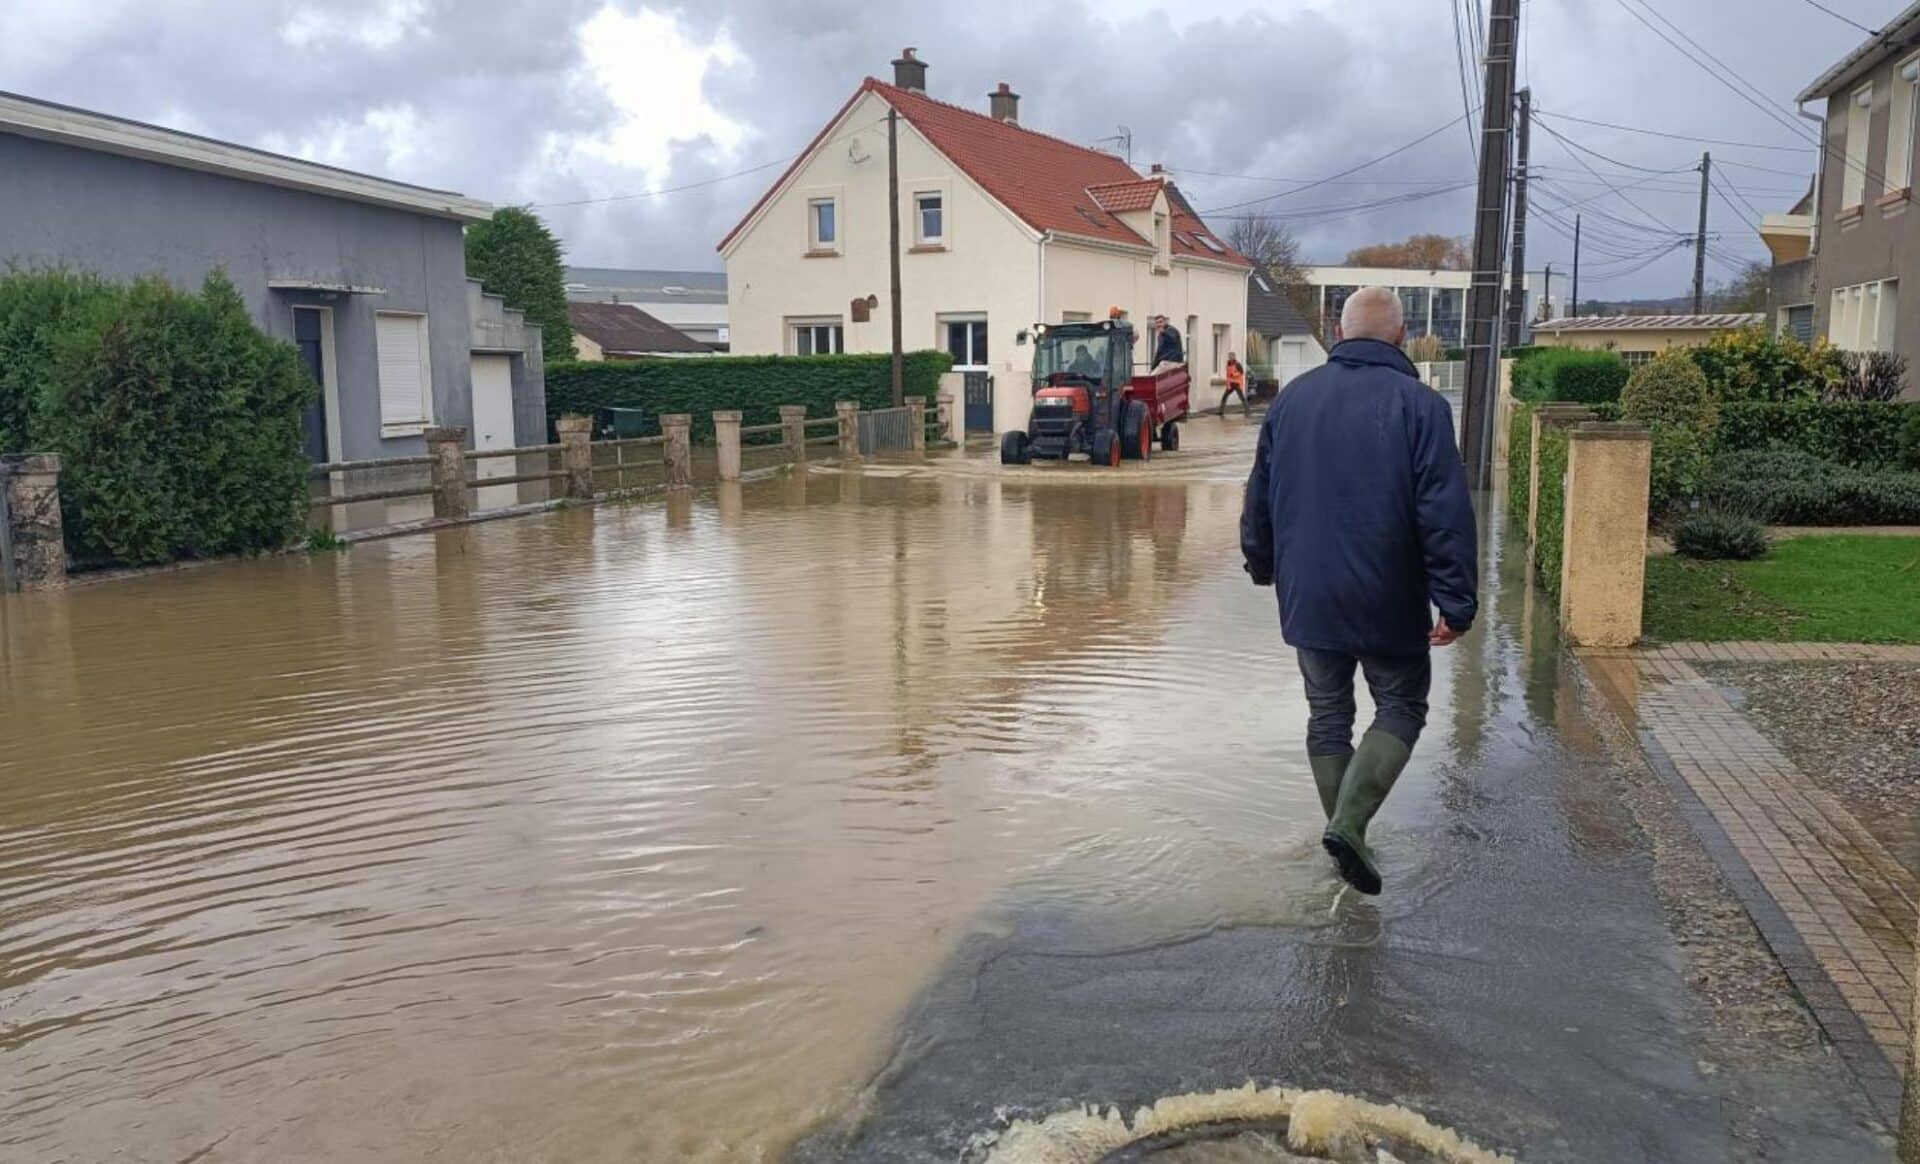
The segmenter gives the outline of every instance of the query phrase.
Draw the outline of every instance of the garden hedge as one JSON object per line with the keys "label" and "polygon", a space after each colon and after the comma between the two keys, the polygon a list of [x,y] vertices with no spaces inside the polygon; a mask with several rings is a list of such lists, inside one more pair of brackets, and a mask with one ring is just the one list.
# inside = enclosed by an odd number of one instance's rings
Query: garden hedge
{"label": "garden hedge", "polygon": [[[711,411],[734,409],[742,411],[745,426],[778,422],[780,405],[805,404],[810,418],[833,417],[837,401],[854,400],[864,408],[882,408],[891,404],[891,356],[882,354],[799,356],[719,356],[708,358],[652,358],[624,361],[557,363],[546,367],[546,399],[550,419],[567,413],[590,414],[603,407],[640,408],[649,433],[658,433],[658,417],[664,413],[691,413],[695,440],[712,441]],[[904,354],[904,395],[926,397],[930,409],[937,395],[940,376],[951,368],[952,359],[946,351],[924,350]]]}
{"label": "garden hedge", "polygon": [[1537,504],[1537,536],[1534,548],[1539,580],[1548,593],[1557,598],[1560,592],[1564,517],[1564,482],[1569,456],[1569,432],[1564,428],[1547,427],[1542,430],[1540,443],[1539,496]]}
{"label": "garden hedge", "polygon": [[1537,402],[1553,401],[1591,404],[1618,400],[1630,371],[1621,356],[1609,351],[1567,348],[1541,348],[1515,361],[1512,371],[1512,393],[1516,399]]}
{"label": "garden hedge", "polygon": [[1822,459],[1784,446],[1725,454],[1716,461],[1703,491],[1708,503],[1773,524],[1831,525],[1920,524],[1920,472],[1865,469]]}
{"label": "garden hedge", "polygon": [[1508,440],[1507,494],[1509,515],[1517,525],[1525,523],[1529,502],[1528,485],[1531,469],[1531,420],[1534,406],[1522,401],[1515,401],[1510,421]]}
{"label": "garden hedge", "polygon": [[184,558],[283,549],[305,526],[308,465],[302,442],[302,415],[318,392],[291,345],[261,334],[231,283],[216,271],[195,294],[153,277],[124,286],[60,272],[13,272],[0,279],[0,452],[56,452],[64,458],[61,493],[66,548],[74,566],[143,565]]}
{"label": "garden hedge", "polygon": [[1817,458],[1853,466],[1902,465],[1920,470],[1920,402],[1826,402],[1804,400],[1785,402],[1740,402],[1721,405],[1715,448],[1721,454],[1760,449],[1781,443]]}

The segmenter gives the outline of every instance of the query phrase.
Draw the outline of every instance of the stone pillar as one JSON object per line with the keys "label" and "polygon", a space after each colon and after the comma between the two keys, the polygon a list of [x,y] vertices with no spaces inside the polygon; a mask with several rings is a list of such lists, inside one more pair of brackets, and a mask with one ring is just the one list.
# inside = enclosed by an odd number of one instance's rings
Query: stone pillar
{"label": "stone pillar", "polygon": [[671,489],[689,488],[692,483],[692,472],[690,438],[691,414],[664,414],[659,418],[665,440],[662,447],[665,483]]}
{"label": "stone pillar", "polygon": [[55,453],[0,456],[0,568],[0,588],[28,591],[57,589],[65,585],[67,564],[59,488],[61,458]]}
{"label": "stone pillar", "polygon": [[1641,638],[1651,459],[1650,430],[1635,425],[1586,423],[1570,431],[1560,601],[1561,628],[1568,641],[1579,646],[1616,647],[1633,645]]}
{"label": "stone pillar", "polygon": [[835,403],[838,422],[838,450],[841,458],[848,461],[857,460],[859,455],[858,440],[858,402],[840,401]]}
{"label": "stone pillar", "polygon": [[463,453],[467,430],[461,427],[430,427],[424,433],[428,454],[432,459],[430,467],[434,517],[444,519],[464,519],[470,515],[469,487]]}
{"label": "stone pillar", "polygon": [[592,417],[583,415],[563,415],[554,422],[561,442],[561,466],[566,475],[564,482],[564,496],[569,499],[588,500],[595,495],[593,476],[593,454],[591,444]]}
{"label": "stone pillar", "polygon": [[1540,439],[1543,426],[1570,428],[1576,424],[1594,419],[1594,412],[1587,406],[1561,403],[1540,405],[1534,409],[1531,418],[1527,521],[1526,526],[1526,543],[1529,548],[1537,541],[1537,523],[1540,483]]}
{"label": "stone pillar", "polygon": [[955,398],[950,391],[942,390],[937,397],[936,402],[939,436],[944,442],[960,443],[954,426],[955,414]]}
{"label": "stone pillar", "polygon": [[742,411],[716,411],[711,413],[716,435],[718,470],[718,479],[723,482],[739,481],[741,474],[741,435]]}
{"label": "stone pillar", "polygon": [[785,452],[789,460],[796,464],[803,464],[806,459],[806,432],[805,428],[806,410],[805,405],[781,405],[779,411]]}
{"label": "stone pillar", "polygon": [[911,449],[916,452],[923,452],[926,447],[926,399],[922,396],[906,396],[903,401],[909,412],[909,421],[911,433]]}

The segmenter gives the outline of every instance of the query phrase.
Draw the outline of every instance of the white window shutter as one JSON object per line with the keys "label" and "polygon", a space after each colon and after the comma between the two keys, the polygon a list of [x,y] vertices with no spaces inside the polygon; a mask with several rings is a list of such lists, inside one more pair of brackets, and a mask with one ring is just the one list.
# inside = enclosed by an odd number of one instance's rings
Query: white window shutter
{"label": "white window shutter", "polygon": [[386,425],[418,424],[425,421],[424,332],[425,319],[417,316],[381,314],[376,317],[379,378],[382,423]]}

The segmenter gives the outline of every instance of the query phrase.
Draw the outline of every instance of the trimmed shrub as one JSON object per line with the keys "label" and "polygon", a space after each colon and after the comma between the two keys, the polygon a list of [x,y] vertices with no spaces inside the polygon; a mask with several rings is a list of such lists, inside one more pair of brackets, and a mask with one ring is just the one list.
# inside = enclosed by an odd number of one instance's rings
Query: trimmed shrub
{"label": "trimmed shrub", "polygon": [[1620,396],[1623,418],[1642,424],[1668,423],[1688,427],[1705,436],[1712,431],[1715,415],[1715,402],[1707,378],[1686,350],[1670,349],[1634,370]]}
{"label": "trimmed shrub", "polygon": [[1710,509],[1687,515],[1676,522],[1670,535],[1676,553],[1690,558],[1712,560],[1751,560],[1764,556],[1768,548],[1765,527],[1753,518],[1726,510]]}
{"label": "trimmed shrub", "polygon": [[1805,400],[1782,403],[1728,403],[1719,408],[1714,451],[1724,453],[1763,449],[1782,443],[1817,458],[1854,466],[1903,466],[1920,469],[1920,402],[1824,402]]}
{"label": "trimmed shrub", "polygon": [[123,287],[63,273],[13,274],[0,282],[0,343],[26,366],[10,366],[0,384],[0,412],[9,428],[0,451],[53,451],[64,458],[61,491],[67,550],[76,566],[152,564],[182,558],[283,549],[303,533],[308,469],[302,441],[302,415],[319,390],[300,365],[295,347],[260,333],[230,281],[216,271],[196,295],[152,277]]}
{"label": "trimmed shrub", "polygon": [[1564,482],[1568,464],[1569,436],[1566,429],[1546,428],[1542,430],[1540,446],[1539,493],[1535,550],[1540,582],[1549,594],[1557,597],[1560,591],[1563,550],[1564,506]]}
{"label": "trimmed shrub", "polygon": [[1516,362],[1512,371],[1512,390],[1516,399],[1538,402],[1553,401],[1591,404],[1618,400],[1629,377],[1629,371],[1623,359],[1616,352],[1556,347],[1538,349]]}
{"label": "trimmed shrub", "polygon": [[1821,399],[1848,376],[1841,353],[1823,340],[1810,347],[1791,336],[1772,336],[1761,328],[1748,328],[1720,334],[1704,344],[1688,349],[1688,354],[1706,377],[1717,400],[1724,402],[1779,402]]}
{"label": "trimmed shrub", "polygon": [[1711,453],[1705,438],[1688,426],[1656,421],[1650,426],[1652,441],[1649,492],[1649,516],[1656,520],[1683,508],[1702,493],[1710,476]]}
{"label": "trimmed shrub", "polygon": [[[799,356],[728,356],[550,364],[546,370],[546,399],[550,419],[567,413],[590,414],[605,406],[642,408],[649,433],[658,433],[658,417],[664,413],[691,413],[696,440],[712,441],[712,410],[739,409],[745,426],[778,422],[779,405],[805,404],[810,418],[833,416],[837,401],[854,400],[864,408],[888,407],[891,402],[891,356],[882,354]],[[946,351],[930,350],[904,354],[904,395],[925,397],[932,408],[941,375],[951,368],[951,356]]]}
{"label": "trimmed shrub", "polygon": [[1748,514],[1767,523],[1817,525],[1920,524],[1920,472],[1862,469],[1824,460],[1794,448],[1777,446],[1722,455],[1712,465],[1703,494],[1709,504]]}
{"label": "trimmed shrub", "polygon": [[1518,526],[1525,522],[1530,501],[1528,487],[1531,470],[1531,420],[1534,406],[1516,400],[1511,415],[1508,443],[1507,497],[1509,515]]}

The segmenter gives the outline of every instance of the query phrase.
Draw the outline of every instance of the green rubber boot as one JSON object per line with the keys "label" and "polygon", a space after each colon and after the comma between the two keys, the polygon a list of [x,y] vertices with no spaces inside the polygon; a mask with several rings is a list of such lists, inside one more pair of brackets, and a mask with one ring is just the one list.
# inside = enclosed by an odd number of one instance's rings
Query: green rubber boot
{"label": "green rubber boot", "polygon": [[1362,894],[1378,895],[1383,885],[1365,841],[1366,829],[1410,759],[1411,750],[1405,743],[1385,732],[1370,730],[1364,735],[1349,764],[1332,817],[1323,836],[1323,846],[1337,864],[1341,877]]}
{"label": "green rubber boot", "polygon": [[1354,753],[1349,750],[1341,753],[1315,756],[1309,755],[1309,762],[1326,818],[1331,820],[1336,808],[1344,776]]}

